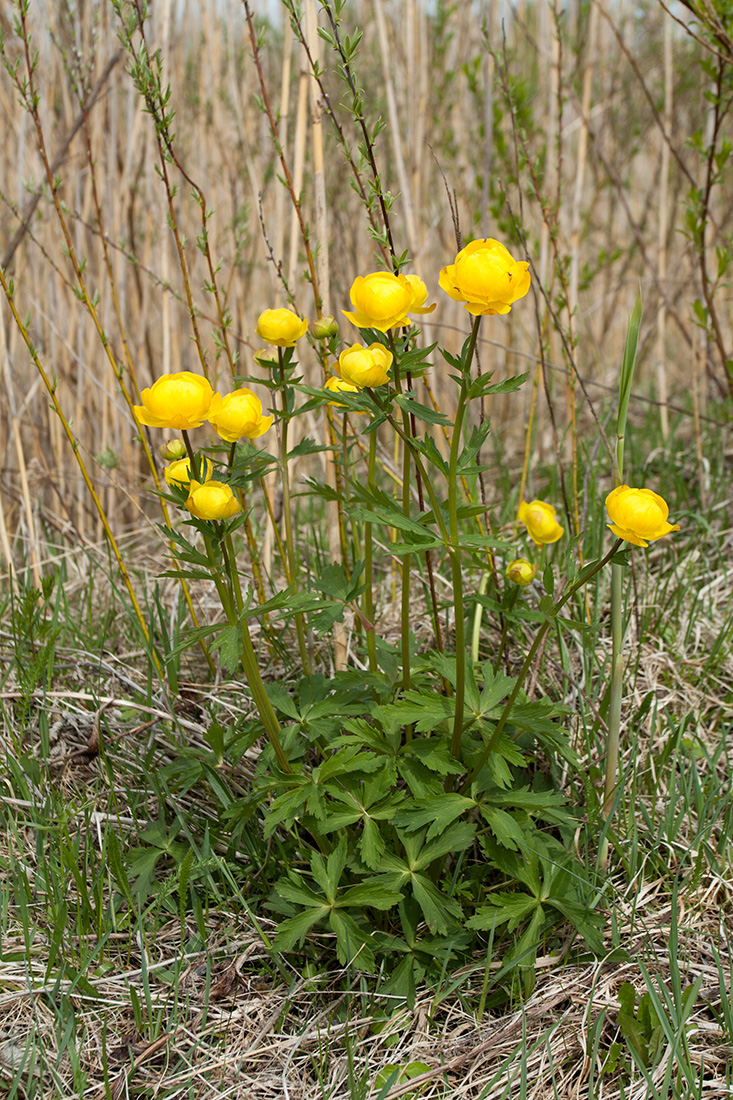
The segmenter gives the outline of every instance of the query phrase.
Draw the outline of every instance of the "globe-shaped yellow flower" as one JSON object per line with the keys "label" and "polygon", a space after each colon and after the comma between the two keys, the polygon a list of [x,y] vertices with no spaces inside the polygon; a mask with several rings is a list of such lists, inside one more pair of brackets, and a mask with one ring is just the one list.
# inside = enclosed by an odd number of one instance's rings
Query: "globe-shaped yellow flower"
{"label": "globe-shaped yellow flower", "polygon": [[133,406],[137,420],[142,424],[153,427],[165,427],[178,430],[188,430],[198,427],[208,418],[209,410],[215,395],[207,379],[191,372],[186,371],[159,377],[152,387],[144,389],[141,394],[142,405]]}
{"label": "globe-shaped yellow flower", "polygon": [[243,387],[221,397],[217,394],[212,404],[211,410],[208,418],[221,438],[233,443],[242,438],[255,439],[269,429],[273,422],[273,416],[263,416],[261,401],[249,388]]}
{"label": "globe-shaped yellow flower", "polygon": [[[325,383],[324,388],[334,393],[344,392],[351,393],[360,393],[359,387],[340,377],[336,376],[330,376]],[[343,403],[336,401],[330,401],[329,404],[337,408],[348,408]]]}
{"label": "globe-shaped yellow flower", "polygon": [[386,384],[390,378],[388,372],[393,359],[392,353],[380,343],[374,343],[367,348],[357,344],[345,349],[340,354],[338,366],[338,372],[341,378],[359,388],[376,387]]}
{"label": "globe-shaped yellow flower", "polygon": [[189,488],[189,496],[186,502],[186,507],[192,515],[203,520],[216,521],[230,518],[240,510],[240,505],[229,484],[216,480],[211,480],[203,484],[192,479]]}
{"label": "globe-shaped yellow flower", "polygon": [[550,544],[559,540],[564,534],[564,528],[557,522],[555,510],[553,506],[541,500],[534,500],[528,503],[522,500],[518,510],[518,518],[520,522],[524,523],[530,536],[536,545]]}
{"label": "globe-shaped yellow flower", "polygon": [[381,271],[357,277],[351,287],[350,296],[354,311],[341,311],[353,324],[360,328],[372,328],[384,332],[405,324],[417,292],[407,276]]}
{"label": "globe-shaped yellow flower", "polygon": [[292,347],[305,334],[308,328],[308,320],[302,320],[291,310],[284,308],[264,310],[259,317],[256,329],[257,335],[268,344],[279,347]]}
{"label": "globe-shaped yellow flower", "polygon": [[508,565],[506,571],[507,578],[517,585],[522,586],[526,586],[530,584],[536,575],[538,570],[538,566],[523,558],[512,560]]}
{"label": "globe-shaped yellow flower", "polygon": [[493,239],[474,240],[458,253],[453,264],[442,269],[439,278],[440,287],[454,300],[464,303],[465,309],[473,315],[507,314],[515,302],[527,294],[530,286],[529,263],[522,261],[516,261],[501,243]]}
{"label": "globe-shaped yellow flower", "polygon": [[[187,456],[173,462],[163,470],[166,483],[171,487],[184,488],[189,487],[191,480],[191,471],[190,460]],[[204,457],[198,459],[198,472],[200,476],[203,470],[204,482],[208,482],[213,475],[213,466],[210,460]]]}
{"label": "globe-shaped yellow flower", "polygon": [[614,489],[606,498],[606,509],[612,522],[607,525],[617,537],[638,546],[647,547],[649,543],[663,537],[673,531],[680,530],[680,525],[668,523],[669,508],[665,500],[650,489],[632,487],[621,485]]}

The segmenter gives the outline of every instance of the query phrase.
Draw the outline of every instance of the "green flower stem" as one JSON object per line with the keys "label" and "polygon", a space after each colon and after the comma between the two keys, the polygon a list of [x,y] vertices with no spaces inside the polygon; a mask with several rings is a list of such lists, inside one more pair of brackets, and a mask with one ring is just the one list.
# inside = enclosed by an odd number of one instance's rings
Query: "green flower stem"
{"label": "green flower stem", "polygon": [[[244,525],[255,584],[259,602],[261,604],[266,602],[266,596],[259,554],[250,519],[246,495],[242,487],[235,487],[234,491],[239,499],[244,515]],[[263,628],[272,652],[275,652],[271,626],[269,614],[265,613],[262,622]],[[228,459],[228,470],[230,475],[235,465],[237,441],[231,444]]]}
{"label": "green flower stem", "polygon": [[[373,526],[371,521],[367,520],[364,526],[365,589],[363,598],[364,604],[364,615],[369,625],[365,625],[369,667],[371,673],[376,674],[378,670],[374,624],[373,569]],[[369,488],[373,488],[375,476],[377,433],[374,429],[369,435],[369,445],[367,483]]]}
{"label": "green flower stem", "polygon": [[449,553],[451,562],[455,615],[455,646],[456,662],[455,707],[451,752],[456,759],[460,759],[462,729],[463,729],[465,689],[465,662],[466,656],[463,587],[458,525],[458,483],[457,464],[461,447],[463,423],[467,406],[471,364],[475,350],[481,315],[477,315],[474,320],[463,370],[450,450],[448,478],[448,504],[450,531]]}
{"label": "green flower stem", "polygon": [[[348,429],[349,425],[348,414],[346,410],[343,415],[342,436],[341,444],[342,450],[342,477],[343,481],[342,492],[342,498],[339,509],[339,535],[343,565],[348,575],[349,570],[346,537],[343,516],[348,506],[349,486],[349,476]],[[358,539],[354,530],[354,554],[358,559]]]}
{"label": "green flower stem", "polygon": [[[405,691],[409,689],[411,684],[410,657],[410,580],[412,555],[406,554],[402,556],[401,622],[402,678],[402,687]],[[410,518],[411,493],[410,486],[410,474],[412,445],[407,442],[411,437],[410,421],[407,413],[403,409],[402,417],[403,461],[402,484],[402,510],[405,517]],[[392,333],[387,333],[394,360],[393,374],[396,394],[402,394],[402,387],[399,372],[399,362]],[[408,742],[412,739],[412,728],[408,726],[407,735]]]}
{"label": "green flower stem", "polygon": [[[240,660],[256,706],[281,770],[288,774],[292,771],[280,742],[280,726],[261,677],[246,618],[243,613],[244,605],[239,576],[235,562],[231,536],[225,533],[225,526],[217,524],[219,541],[225,567],[234,595],[235,608],[230,605],[227,615],[230,625],[237,625],[240,631],[241,643]],[[207,553],[212,564],[212,572],[216,574],[213,558],[207,541]]]}
{"label": "green flower stem", "polygon": [[494,673],[498,672],[502,660],[507,639],[509,623],[509,616],[513,610],[516,604],[521,586],[515,585],[513,591],[511,592],[509,602],[502,617],[502,627],[500,640],[496,659],[494,665]]}
{"label": "green flower stem", "polygon": [[[282,404],[282,417],[280,423],[280,462],[282,478],[283,511],[285,525],[286,547],[289,581],[296,592],[298,588],[298,566],[292,522],[288,459],[288,430],[289,416],[285,375],[282,349],[278,347],[279,376]],[[295,616],[296,631],[301,662],[306,675],[310,675],[311,664],[307,646],[305,621],[302,612],[297,612]]]}
{"label": "green flower stem", "polygon": [[498,720],[497,725],[488,743],[482,752],[477,763],[463,785],[460,793],[466,794],[488,760],[508,720],[522,685],[532,665],[536,655],[550,626],[554,625],[561,610],[577,591],[606,566],[621,546],[623,540],[617,539],[604,557],[598,561],[590,571],[584,573],[579,581],[575,582],[555,605],[538,631],[518,675],[515,684]]}
{"label": "green flower stem", "polygon": [[[612,658],[611,665],[611,679],[606,756],[603,810],[604,817],[609,820],[612,811],[617,777],[624,663],[622,650],[623,640],[622,599],[622,566],[615,563],[612,567],[611,594]],[[600,863],[603,870],[607,866],[608,856],[608,842],[606,838],[602,846]]]}

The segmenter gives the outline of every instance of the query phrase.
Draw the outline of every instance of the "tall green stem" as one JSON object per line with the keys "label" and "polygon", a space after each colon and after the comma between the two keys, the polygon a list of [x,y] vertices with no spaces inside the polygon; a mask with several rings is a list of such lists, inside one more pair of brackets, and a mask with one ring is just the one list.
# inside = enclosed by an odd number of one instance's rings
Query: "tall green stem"
{"label": "tall green stem", "polygon": [[[410,592],[411,554],[405,554],[402,558],[401,586],[401,643],[403,672],[402,677],[402,690],[408,690],[411,684],[410,657]],[[402,479],[402,513],[408,520],[410,516],[411,493],[410,484],[411,448],[407,441],[411,438],[409,414],[403,410],[402,415],[403,460]],[[399,364],[394,341],[390,332],[388,337],[394,358],[394,379],[395,389],[398,394],[402,394],[402,388],[399,370]],[[411,740],[411,726],[408,730],[407,740]]]}
{"label": "tall green stem", "polygon": [[[288,581],[297,592],[298,582],[298,566],[292,522],[288,459],[288,428],[290,416],[282,348],[278,348],[279,378],[282,406],[282,417],[280,423],[280,461],[282,481],[283,511],[285,528]],[[304,671],[308,676],[311,670],[306,638],[305,616],[300,612],[295,615],[296,632],[300,656]]]}
{"label": "tall green stem", "polygon": [[[373,536],[372,521],[366,520],[364,527],[365,589],[363,598],[364,608],[364,614],[367,621],[366,628],[366,634],[369,668],[371,674],[376,674],[378,669],[374,623],[373,572]],[[367,482],[369,489],[373,488],[375,476],[377,433],[374,429],[369,435],[368,469]]]}
{"label": "tall green stem", "polygon": [[617,539],[606,555],[592,566],[583,570],[579,579],[575,582],[555,605],[536,635],[497,723],[495,730],[462,788],[461,793],[467,792],[490,757],[508,720],[522,685],[532,665],[536,655],[548,630],[556,621],[560,611],[576,592],[582,587],[610,561],[622,544],[622,540]]}
{"label": "tall green stem", "polygon": [[[260,674],[254,649],[248,627],[247,619],[243,615],[244,605],[239,576],[235,563],[231,537],[224,534],[223,526],[219,534],[219,541],[225,568],[234,596],[234,607],[230,598],[222,601],[229,624],[237,627],[241,638],[240,660],[257,709],[281,770],[288,774],[292,772],[280,742],[281,729]],[[210,540],[204,537],[211,570],[221,599],[224,586],[216,565]]]}
{"label": "tall green stem", "polygon": [[451,749],[452,754],[459,760],[460,756],[464,711],[465,689],[465,666],[466,654],[462,572],[458,525],[458,482],[457,465],[461,448],[463,424],[468,398],[471,365],[474,353],[481,319],[480,315],[475,318],[463,367],[459,397],[451,443],[448,476],[448,501],[450,542],[449,547],[454,597],[455,623],[456,678],[455,687],[455,710]]}

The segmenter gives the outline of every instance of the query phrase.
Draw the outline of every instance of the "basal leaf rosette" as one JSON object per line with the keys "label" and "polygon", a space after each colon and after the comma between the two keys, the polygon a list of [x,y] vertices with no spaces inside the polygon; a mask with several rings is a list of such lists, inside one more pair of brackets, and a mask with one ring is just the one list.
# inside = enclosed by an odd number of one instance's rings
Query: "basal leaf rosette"
{"label": "basal leaf rosette", "polygon": [[466,310],[473,315],[507,314],[515,302],[526,295],[530,286],[529,263],[522,261],[516,261],[499,241],[492,239],[480,239],[470,243],[458,253],[453,264],[445,267],[440,271],[439,284],[452,300],[463,302]]}
{"label": "basal leaf rosette", "polygon": [[233,444],[242,438],[256,439],[270,428],[273,422],[273,416],[264,416],[260,399],[248,387],[242,387],[223,396],[215,395],[208,418],[220,437]]}
{"label": "basal leaf rosette", "polygon": [[674,531],[680,530],[680,524],[670,524],[668,520],[669,508],[663,497],[647,488],[638,488],[621,485],[614,489],[606,498],[606,509],[612,522],[607,525],[618,538],[641,547],[647,547],[649,542],[657,540]]}
{"label": "basal leaf rosette", "polygon": [[190,513],[198,519],[210,521],[218,521],[230,518],[239,512],[241,507],[229,484],[216,480],[211,480],[203,484],[195,480],[191,480],[189,488],[189,496],[186,502],[186,507]]}
{"label": "basal leaf rosette", "polygon": [[306,332],[308,328],[308,321],[300,318],[291,310],[284,308],[264,310],[259,317],[256,328],[257,335],[268,344],[278,347],[292,347]]}
{"label": "basal leaf rosette", "polygon": [[559,540],[564,535],[564,528],[557,522],[555,508],[547,502],[537,499],[530,502],[521,501],[518,511],[518,519],[525,525],[530,536],[537,546],[551,544]]}
{"label": "basal leaf rosette", "polygon": [[138,422],[146,426],[169,428],[177,430],[189,430],[198,427],[207,420],[212,403],[216,395],[206,377],[185,371],[162,376],[149,388],[144,389],[141,394],[142,405],[134,405],[134,411]]}

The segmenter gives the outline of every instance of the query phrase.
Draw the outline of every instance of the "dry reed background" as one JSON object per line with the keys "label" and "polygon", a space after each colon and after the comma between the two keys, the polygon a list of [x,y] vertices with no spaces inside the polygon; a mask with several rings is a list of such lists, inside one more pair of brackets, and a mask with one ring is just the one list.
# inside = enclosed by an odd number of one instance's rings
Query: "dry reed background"
{"label": "dry reed background", "polygon": [[[452,5],[372,0],[349,5],[347,24],[366,31],[354,70],[366,90],[365,114],[389,122],[376,145],[385,188],[402,194],[393,211],[397,250],[408,247],[439,308],[425,323],[426,336],[458,347],[466,330],[464,310],[437,291],[437,272],[455,253],[455,235],[444,180],[455,193],[463,234],[508,236],[517,217],[536,270],[534,306],[484,330],[496,343],[481,348],[482,367],[536,372],[540,329],[546,346],[547,393],[539,397],[538,457],[552,454],[545,399],[556,402],[560,437],[570,421],[569,346],[590,398],[600,408],[616,377],[628,314],[640,282],[646,303],[638,391],[705,414],[708,396],[720,393],[721,366],[695,323],[691,304],[699,295],[699,259],[682,232],[685,192],[703,169],[685,141],[711,114],[697,64],[703,49],[656,5],[573,5],[562,12],[546,2],[505,7],[493,1]],[[49,159],[62,179],[59,196],[114,356],[123,365],[123,343],[100,236],[105,235],[125,339],[141,388],[162,372],[201,368],[190,334],[184,287],[159,172],[153,125],[126,71],[110,3],[31,4],[28,18],[39,57],[40,112]],[[253,373],[254,324],[261,309],[283,301],[283,292],[260,223],[303,314],[315,315],[295,215],[279,175],[241,2],[156,0],[150,5],[148,44],[163,51],[165,80],[171,83],[176,153],[211,208],[210,242],[243,373]],[[21,314],[29,313],[31,334],[45,367],[58,378],[57,392],[117,532],[139,526],[141,491],[150,485],[129,413],[89,315],[72,291],[74,278],[45,178],[34,127],[5,73],[0,88],[3,112],[0,241]],[[4,301],[0,306],[4,394],[0,427],[3,558],[41,560],[44,523],[96,542],[102,532],[55,415],[43,394],[33,365]],[[279,136],[320,256],[330,258],[330,276],[321,287],[328,313],[347,305],[350,281],[378,264],[363,208],[347,183],[350,173],[325,115],[325,220],[315,214],[312,80],[303,51],[282,18],[266,28],[261,55],[267,95],[281,115]],[[230,369],[216,354],[211,328],[216,315],[203,258],[195,246],[201,211],[174,168],[176,218],[186,241],[191,287],[212,372],[227,386]],[[324,81],[353,151],[360,136],[340,104],[344,90],[321,41]],[[524,431],[533,389],[528,385],[522,402],[495,408],[503,434],[517,441]],[[9,57],[20,51],[7,2],[0,12]],[[84,125],[77,90],[81,71],[86,95],[99,91]],[[731,201],[713,196],[718,228],[730,226]],[[730,338],[730,299],[721,303],[721,323]],[[273,7],[253,4],[255,19],[263,23]],[[553,304],[554,320],[537,290],[541,282]],[[445,400],[439,369],[434,372],[436,398]],[[587,416],[587,400],[575,387],[581,416]],[[18,227],[31,210],[29,225],[18,241]]]}

